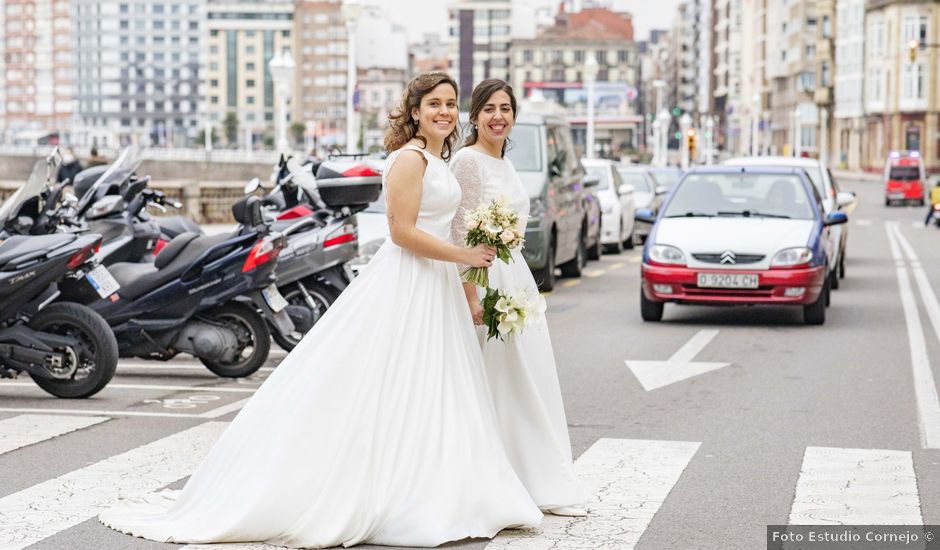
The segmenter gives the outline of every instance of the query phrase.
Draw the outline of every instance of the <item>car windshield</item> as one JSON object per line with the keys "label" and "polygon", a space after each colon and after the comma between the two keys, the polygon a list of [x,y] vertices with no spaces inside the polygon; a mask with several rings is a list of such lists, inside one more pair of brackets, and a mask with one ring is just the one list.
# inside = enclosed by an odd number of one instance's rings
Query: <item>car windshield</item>
{"label": "car windshield", "polygon": [[675,170],[670,170],[656,170],[652,171],[653,176],[656,180],[658,184],[671,190],[678,182],[680,178],[680,173]]}
{"label": "car windshield", "polygon": [[596,189],[602,190],[610,188],[610,173],[608,168],[604,166],[585,166],[585,169],[588,175],[598,177],[600,182]]}
{"label": "car windshield", "polygon": [[539,127],[531,124],[519,124],[513,127],[507,155],[512,162],[515,169],[522,172],[542,172],[542,153],[539,136]]}
{"label": "car windshield", "polygon": [[654,191],[651,186],[651,182],[641,173],[627,170],[618,170],[620,176],[624,183],[632,185],[636,192],[640,192],[653,193]]}
{"label": "car windshield", "polygon": [[39,160],[34,165],[34,167],[26,183],[9,197],[4,202],[0,208],[0,224],[5,224],[13,216],[17,214],[22,204],[29,199],[40,195],[46,183],[48,171],[48,166],[46,160]]}
{"label": "car windshield", "polygon": [[917,166],[894,166],[890,168],[889,179],[903,181],[910,181],[917,180],[921,177]]}
{"label": "car windshield", "polygon": [[685,217],[747,217],[780,218],[810,220],[815,218],[811,199],[798,176],[788,174],[702,173],[689,175],[682,180],[669,203],[664,214],[666,218]]}

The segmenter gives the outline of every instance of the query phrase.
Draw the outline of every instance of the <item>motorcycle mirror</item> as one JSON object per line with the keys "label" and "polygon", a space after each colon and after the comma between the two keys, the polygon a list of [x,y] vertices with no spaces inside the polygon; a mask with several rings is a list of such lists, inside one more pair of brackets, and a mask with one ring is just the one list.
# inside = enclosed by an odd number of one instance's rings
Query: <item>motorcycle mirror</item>
{"label": "motorcycle mirror", "polygon": [[258,177],[254,177],[245,185],[244,190],[244,194],[248,195],[253,194],[259,189],[260,185],[260,180]]}
{"label": "motorcycle mirror", "polygon": [[78,202],[78,199],[73,193],[67,192],[63,195],[63,203],[68,207],[72,207],[76,206]]}

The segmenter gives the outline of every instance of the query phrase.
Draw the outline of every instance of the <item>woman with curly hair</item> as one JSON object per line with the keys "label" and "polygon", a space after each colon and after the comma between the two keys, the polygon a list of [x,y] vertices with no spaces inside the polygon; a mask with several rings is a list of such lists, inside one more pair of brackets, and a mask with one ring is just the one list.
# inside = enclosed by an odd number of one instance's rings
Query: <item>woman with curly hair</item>
{"label": "woman with curly hair", "polygon": [[512,467],[499,438],[496,415],[483,369],[482,358],[456,265],[491,266],[496,251],[482,245],[470,249],[449,243],[451,221],[461,201],[461,190],[444,162],[456,141],[457,84],[444,73],[425,73],[410,82],[391,121],[385,142],[390,153],[384,175],[391,238],[321,319],[256,392],[178,494],[164,492],[147,499],[127,502],[100,515],[101,522],[115,529],[154,541],[191,543],[260,541],[296,548],[317,548],[364,543],[430,547],[469,537],[491,537],[507,526],[539,524],[541,514]]}

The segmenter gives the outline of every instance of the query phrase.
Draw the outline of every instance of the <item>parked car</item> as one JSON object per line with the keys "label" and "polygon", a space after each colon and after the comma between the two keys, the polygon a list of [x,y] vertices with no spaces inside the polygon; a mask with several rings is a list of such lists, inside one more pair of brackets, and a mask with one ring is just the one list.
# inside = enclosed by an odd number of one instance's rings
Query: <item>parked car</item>
{"label": "parked car", "polygon": [[[617,169],[623,182],[634,187],[634,204],[637,211],[644,209],[649,210],[652,216],[656,216],[669,189],[658,183],[647,166],[631,164],[618,164]],[[643,244],[650,232],[652,224],[637,220],[633,233],[633,244]]]}
{"label": "parked car", "polygon": [[624,248],[633,248],[633,233],[635,222],[635,210],[634,187],[621,179],[617,162],[605,159],[585,159],[581,161],[588,174],[599,179],[596,191],[599,197],[602,210],[601,241],[606,251],[612,253],[620,253]]}
{"label": "parked car", "polygon": [[925,170],[924,163],[919,151],[891,151],[886,162],[884,171],[885,191],[885,205],[902,204],[913,202],[921,206],[925,205]]}
{"label": "parked car", "polygon": [[530,210],[523,254],[541,290],[546,291],[554,287],[556,265],[560,267],[563,276],[580,276],[588,256],[590,220],[586,209],[588,189],[585,183],[585,173],[575,153],[569,125],[565,117],[554,114],[541,114],[523,111],[517,119],[510,138],[512,143],[507,153],[530,197]]}
{"label": "parked car", "polygon": [[713,166],[697,168],[686,174],[664,204],[644,248],[641,272],[640,316],[646,321],[661,321],[666,301],[680,304],[793,305],[802,307],[805,324],[823,324],[829,299],[828,263],[832,251],[823,231],[828,227],[845,223],[848,219],[844,212],[825,213],[820,195],[804,170],[798,168]]}
{"label": "parked car", "polygon": [[[839,190],[837,183],[830,170],[820,160],[808,158],[773,156],[741,157],[728,159],[723,164],[741,166],[774,166],[800,168],[804,170],[821,197],[825,214],[844,210],[857,200],[853,192]],[[840,279],[845,277],[846,269],[845,265],[848,231],[848,224],[830,226],[825,233],[830,242],[831,255],[830,260],[830,287],[837,290],[840,285]]]}
{"label": "parked car", "polygon": [[676,185],[683,175],[683,171],[677,167],[654,167],[649,167],[650,172],[654,177],[659,185],[664,186],[667,190],[671,190]]}

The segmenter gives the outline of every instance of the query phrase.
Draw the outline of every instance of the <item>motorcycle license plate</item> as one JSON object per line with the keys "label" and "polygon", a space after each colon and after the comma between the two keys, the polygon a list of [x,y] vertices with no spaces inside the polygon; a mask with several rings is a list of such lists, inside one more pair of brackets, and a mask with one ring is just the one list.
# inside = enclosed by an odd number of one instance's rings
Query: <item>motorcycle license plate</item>
{"label": "motorcycle license plate", "polygon": [[101,298],[106,298],[118,290],[120,286],[104,265],[100,265],[86,274],[86,278],[97,292]]}
{"label": "motorcycle license plate", "polygon": [[275,285],[273,283],[261,291],[264,299],[268,306],[276,313],[278,313],[288,306],[288,302],[283,297]]}

